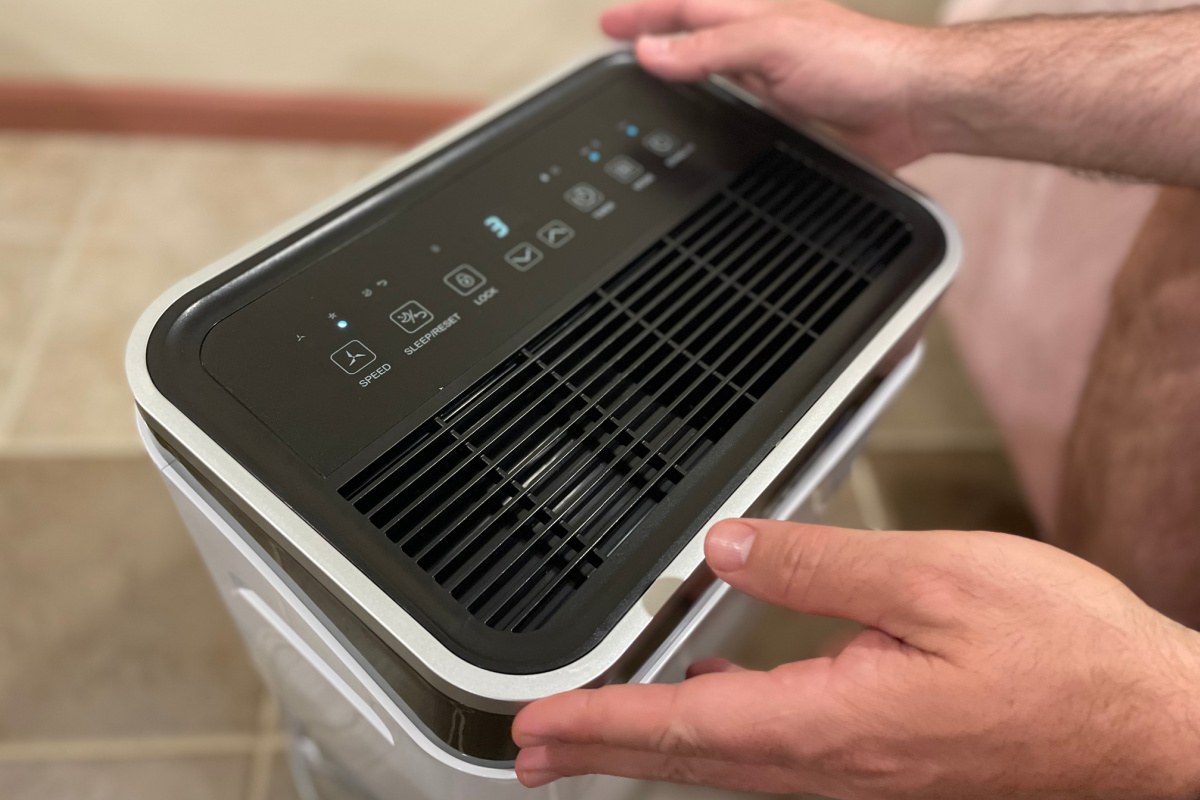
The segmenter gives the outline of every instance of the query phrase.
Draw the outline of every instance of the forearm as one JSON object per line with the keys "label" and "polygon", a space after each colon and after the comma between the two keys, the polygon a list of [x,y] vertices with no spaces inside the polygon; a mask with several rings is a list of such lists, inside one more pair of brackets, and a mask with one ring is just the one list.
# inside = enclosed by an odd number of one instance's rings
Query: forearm
{"label": "forearm", "polygon": [[1200,8],[1159,14],[1082,17],[1040,17],[936,29],[923,38],[921,78],[914,90],[915,115],[927,126],[926,134],[933,150],[1055,163],[1076,168],[1127,175],[1163,184],[1200,187]]}

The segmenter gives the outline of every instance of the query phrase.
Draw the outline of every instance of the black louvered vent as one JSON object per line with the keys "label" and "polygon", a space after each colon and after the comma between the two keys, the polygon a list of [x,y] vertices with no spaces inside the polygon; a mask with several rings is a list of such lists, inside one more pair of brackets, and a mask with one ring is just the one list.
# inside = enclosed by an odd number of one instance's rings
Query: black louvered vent
{"label": "black louvered vent", "polygon": [[663,499],[912,239],[905,221],[782,149],[772,152],[662,240],[343,486],[340,493],[477,618],[492,628],[515,632],[537,630],[635,532],[640,521]]}

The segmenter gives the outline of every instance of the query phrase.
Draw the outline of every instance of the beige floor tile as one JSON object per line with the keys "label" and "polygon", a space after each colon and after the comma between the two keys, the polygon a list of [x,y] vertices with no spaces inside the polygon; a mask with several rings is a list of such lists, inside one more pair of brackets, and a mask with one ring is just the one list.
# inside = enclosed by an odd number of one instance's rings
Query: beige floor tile
{"label": "beige floor tile", "polygon": [[69,294],[58,303],[55,323],[13,426],[10,440],[19,447],[56,445],[101,446],[127,445],[133,451],[138,445],[132,398],[124,373],[124,351],[134,323],[150,302],[176,281],[191,272],[190,263],[179,257],[130,248],[91,246]]}
{"label": "beige floor tile", "polygon": [[990,530],[1035,537],[1036,529],[1006,457],[1002,452],[940,452],[936,453],[876,453],[869,456],[892,523],[897,529],[914,530],[939,529],[968,530]]}
{"label": "beige floor tile", "polygon": [[95,217],[91,236],[92,246],[126,248],[150,253],[171,261],[188,274],[229,253],[345,186],[346,165],[360,158],[361,149],[327,145],[219,140],[132,138],[125,141],[122,156],[113,184]]}
{"label": "beige floor tile", "polygon": [[71,763],[0,764],[0,796],[8,800],[168,800],[240,800],[245,777],[246,759],[229,757],[200,759]]}
{"label": "beige floor tile", "polygon": [[274,759],[272,765],[268,792],[265,800],[299,800],[299,796],[296,790],[289,767],[286,753],[280,753]]}
{"label": "beige floor tile", "polygon": [[41,241],[60,236],[68,225],[81,197],[88,187],[98,156],[112,144],[104,138],[84,135],[0,132],[0,240],[23,241]]}
{"label": "beige floor tile", "polygon": [[12,439],[19,446],[138,446],[123,366],[124,350],[134,322],[149,303],[171,285],[332,194],[386,159],[389,151],[376,148],[348,148],[261,143],[130,140],[118,162],[111,188],[99,204],[70,289],[57,304],[53,330],[13,426]]}
{"label": "beige floor tile", "polygon": [[870,441],[871,449],[977,449],[982,445],[985,449],[999,447],[999,438],[990,416],[971,380],[963,368],[945,323],[939,316],[934,316],[925,335],[926,349],[925,357],[916,374],[881,419]]}
{"label": "beige floor tile", "polygon": [[[51,266],[58,251],[58,244],[53,238],[43,241],[11,241],[0,237],[0,406],[3,406],[3,394],[9,386],[13,369],[27,341],[32,323],[39,308],[46,299]],[[5,178],[0,173],[0,187]]]}
{"label": "beige floor tile", "polygon": [[147,459],[82,459],[78,460],[0,460],[0,630],[0,739],[43,740],[130,736],[239,733],[254,731],[263,689],[160,480]]}

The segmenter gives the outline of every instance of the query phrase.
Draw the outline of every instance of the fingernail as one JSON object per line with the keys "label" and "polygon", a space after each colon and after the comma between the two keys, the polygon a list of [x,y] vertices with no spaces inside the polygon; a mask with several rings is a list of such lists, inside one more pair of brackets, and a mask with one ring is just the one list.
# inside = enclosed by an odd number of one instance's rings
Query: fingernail
{"label": "fingernail", "polygon": [[718,572],[729,572],[739,570],[746,565],[757,531],[747,523],[736,520],[727,520],[719,523],[710,530],[706,543],[706,555],[709,565]]}
{"label": "fingernail", "polygon": [[562,777],[550,765],[547,748],[543,747],[524,747],[519,754],[517,766],[518,777],[526,787],[533,788],[547,784]]}
{"label": "fingernail", "polygon": [[524,786],[528,788],[536,788],[550,783],[561,778],[562,776],[549,770],[521,770],[518,774],[519,779]]}
{"label": "fingernail", "polygon": [[637,45],[638,49],[643,55],[656,56],[666,54],[669,50],[671,46],[670,37],[650,36],[643,36],[638,39]]}

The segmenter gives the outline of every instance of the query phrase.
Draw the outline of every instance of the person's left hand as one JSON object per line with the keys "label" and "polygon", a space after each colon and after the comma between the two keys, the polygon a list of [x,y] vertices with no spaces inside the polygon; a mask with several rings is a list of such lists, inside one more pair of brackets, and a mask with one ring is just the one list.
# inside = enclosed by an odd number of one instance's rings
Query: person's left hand
{"label": "person's left hand", "polygon": [[1200,798],[1200,636],[1153,611],[1110,575],[1072,555],[1040,543],[995,533],[856,531],[772,521],[736,520],[714,525],[705,544],[708,562],[721,579],[756,597],[808,613],[853,619],[867,626],[839,655],[786,665],[769,672],[744,671],[726,662],[701,663],[691,678],[677,685],[619,685],[571,692],[531,703],[514,722],[518,778],[528,786],[542,785],[563,776],[599,773],[768,792],[812,792],[839,798],[1120,798]]}
{"label": "person's left hand", "polygon": [[889,167],[899,167],[940,148],[938,133],[950,127],[937,104],[926,102],[940,70],[941,43],[953,44],[954,38],[860,14],[828,0],[773,2],[766,0],[641,0],[607,10],[600,25],[613,38],[634,41],[637,58],[645,69],[667,80],[698,81],[716,73],[725,76],[751,91],[787,118],[823,125],[851,145]]}

